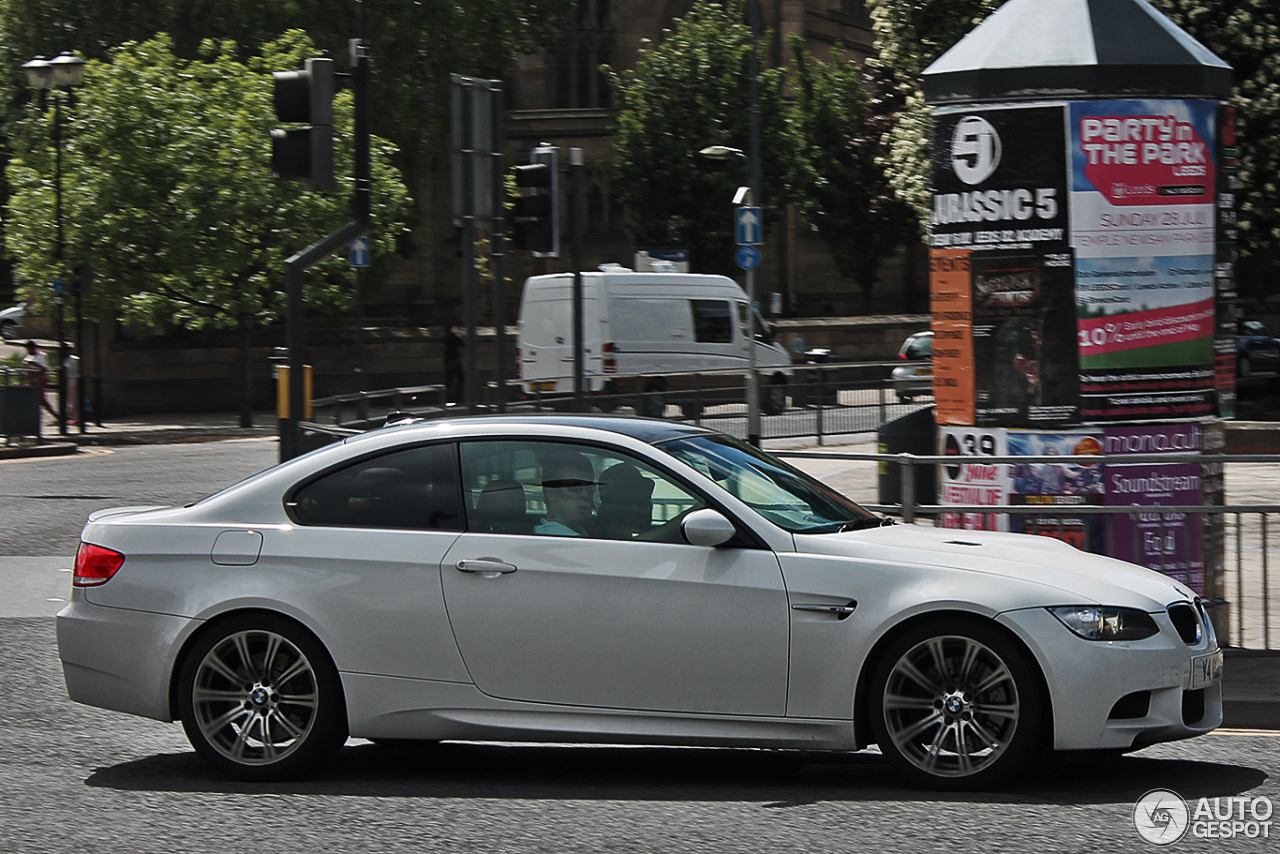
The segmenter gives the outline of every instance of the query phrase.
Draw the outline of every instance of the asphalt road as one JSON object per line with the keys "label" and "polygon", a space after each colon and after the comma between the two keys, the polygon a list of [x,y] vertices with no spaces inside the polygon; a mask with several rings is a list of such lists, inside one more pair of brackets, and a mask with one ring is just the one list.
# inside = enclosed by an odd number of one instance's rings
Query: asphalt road
{"label": "asphalt road", "polygon": [[[1236,731],[1151,748],[1108,764],[1048,765],[1018,787],[996,793],[945,795],[902,788],[875,752],[844,755],[753,750],[453,744],[422,750],[387,749],[353,739],[321,777],[289,784],[244,784],[217,778],[190,750],[179,727],[71,704],[64,694],[50,616],[0,616],[0,854],[23,852],[332,852],[679,852],[1041,852],[1152,851],[1131,825],[1134,803],[1150,789],[1168,788],[1188,799],[1246,797],[1280,805],[1280,736]],[[51,573],[69,561],[83,517],[98,506],[188,502],[273,463],[273,442],[241,442],[124,448],[100,455],[0,464],[0,606],[31,595],[9,584],[26,566],[45,565],[52,590],[68,581]],[[1275,851],[1276,841],[1268,839],[1196,840],[1188,837],[1168,850]],[[1268,829],[1280,838],[1279,810]]]}

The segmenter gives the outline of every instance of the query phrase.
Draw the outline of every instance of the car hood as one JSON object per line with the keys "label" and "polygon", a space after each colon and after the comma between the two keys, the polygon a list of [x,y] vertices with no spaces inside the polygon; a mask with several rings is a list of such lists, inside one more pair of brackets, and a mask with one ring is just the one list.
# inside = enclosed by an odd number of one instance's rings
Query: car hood
{"label": "car hood", "polygon": [[1165,609],[1170,603],[1195,597],[1189,588],[1161,574],[1127,562],[1084,552],[1056,539],[1031,535],[948,529],[910,524],[901,524],[841,534],[795,535],[797,547],[802,552],[849,556],[862,559],[929,566],[1021,580],[1046,587],[1047,604],[1092,604],[1139,608],[1152,612]]}

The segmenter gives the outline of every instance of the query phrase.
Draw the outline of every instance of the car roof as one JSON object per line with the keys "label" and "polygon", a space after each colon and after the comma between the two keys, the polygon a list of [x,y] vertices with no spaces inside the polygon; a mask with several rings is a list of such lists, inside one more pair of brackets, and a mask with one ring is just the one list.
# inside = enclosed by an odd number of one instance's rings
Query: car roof
{"label": "car roof", "polygon": [[579,415],[537,412],[518,414],[461,416],[450,416],[419,421],[404,425],[393,425],[345,440],[351,442],[384,430],[397,429],[412,430],[439,425],[443,422],[463,428],[466,433],[483,432],[485,428],[534,423],[543,426],[557,426],[596,429],[615,433],[651,444],[694,435],[712,435],[717,431],[684,423],[628,416],[602,415]]}

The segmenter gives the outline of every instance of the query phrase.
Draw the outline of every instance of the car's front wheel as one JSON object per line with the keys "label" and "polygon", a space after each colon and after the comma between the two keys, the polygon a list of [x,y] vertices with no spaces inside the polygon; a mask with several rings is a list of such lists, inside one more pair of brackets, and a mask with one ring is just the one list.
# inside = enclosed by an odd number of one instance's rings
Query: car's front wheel
{"label": "car's front wheel", "polygon": [[284,618],[262,614],[233,617],[211,629],[197,641],[185,659],[180,678],[179,712],[188,738],[198,753],[214,767],[233,777],[248,780],[275,780],[293,777],[310,770],[333,755],[347,738],[345,706],[337,671],[323,647],[309,633]]}
{"label": "car's front wheel", "polygon": [[915,784],[936,789],[969,790],[997,785],[1028,766],[1046,748],[1048,705],[1031,655],[995,627],[964,619],[940,619],[916,626],[891,643],[875,669],[871,686],[870,723],[882,752],[899,773]]}

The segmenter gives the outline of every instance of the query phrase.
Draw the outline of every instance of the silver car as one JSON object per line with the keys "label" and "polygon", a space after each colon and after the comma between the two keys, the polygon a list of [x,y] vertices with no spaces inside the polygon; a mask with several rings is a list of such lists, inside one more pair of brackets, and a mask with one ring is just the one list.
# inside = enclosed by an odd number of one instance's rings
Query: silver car
{"label": "silver car", "polygon": [[891,373],[891,382],[900,402],[910,403],[915,397],[933,395],[933,374],[932,359],[934,336],[933,331],[925,331],[909,336],[900,347],[898,358],[903,364],[894,368]]}
{"label": "silver car", "polygon": [[351,736],[389,743],[454,739],[753,746],[851,751],[876,743],[896,770],[919,785],[958,789],[991,786],[1026,768],[1047,750],[1127,750],[1207,732],[1221,724],[1221,654],[1203,607],[1191,591],[1161,575],[1041,537],[891,524],[775,458],[720,433],[672,422],[595,416],[458,418],[378,430],[287,462],[188,507],[107,509],[91,515],[75,562],[73,599],[57,618],[58,645],[73,700],[183,725],[198,754],[229,775],[258,781],[298,775],[328,759]]}
{"label": "silver car", "polygon": [[0,310],[0,338],[11,340],[17,336],[22,326],[25,312],[25,303],[20,303],[14,306]]}

